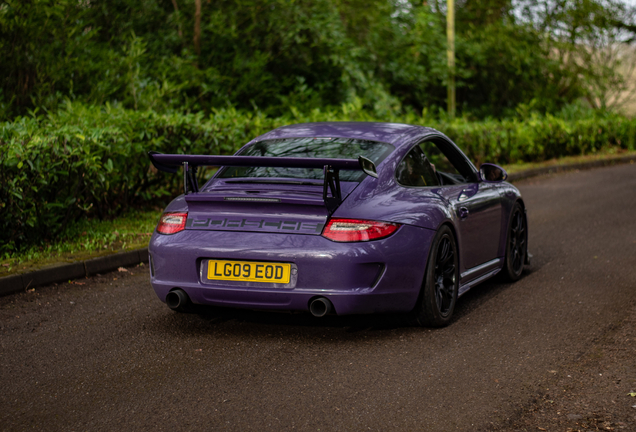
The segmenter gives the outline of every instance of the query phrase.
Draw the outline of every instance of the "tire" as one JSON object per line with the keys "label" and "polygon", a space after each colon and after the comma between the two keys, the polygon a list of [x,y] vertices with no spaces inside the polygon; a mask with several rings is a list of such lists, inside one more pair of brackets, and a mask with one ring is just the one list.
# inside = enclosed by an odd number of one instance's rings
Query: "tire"
{"label": "tire", "polygon": [[522,274],[527,255],[527,240],[528,232],[526,215],[521,205],[517,201],[513,208],[509,222],[506,244],[505,260],[503,270],[503,276],[509,281],[513,282],[519,280]]}
{"label": "tire", "polygon": [[448,226],[444,225],[437,233],[432,243],[427,262],[427,266],[418,302],[414,312],[414,320],[417,325],[428,327],[443,327],[450,323],[457,299],[459,286],[459,270],[457,248],[453,233]]}

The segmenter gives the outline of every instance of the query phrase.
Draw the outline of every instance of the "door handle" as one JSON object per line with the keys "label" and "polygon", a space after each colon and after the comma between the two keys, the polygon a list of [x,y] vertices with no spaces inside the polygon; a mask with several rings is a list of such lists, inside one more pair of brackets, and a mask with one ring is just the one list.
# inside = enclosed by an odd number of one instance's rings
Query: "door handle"
{"label": "door handle", "polygon": [[460,219],[464,219],[468,217],[469,213],[469,210],[465,207],[460,207],[457,212],[458,215]]}

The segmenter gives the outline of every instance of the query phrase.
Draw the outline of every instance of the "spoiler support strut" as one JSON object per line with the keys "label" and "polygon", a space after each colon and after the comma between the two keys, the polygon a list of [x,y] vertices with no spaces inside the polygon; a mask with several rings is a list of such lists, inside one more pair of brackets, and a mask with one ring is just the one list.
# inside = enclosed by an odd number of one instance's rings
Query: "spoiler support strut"
{"label": "spoiler support strut", "polygon": [[[342,200],[339,176],[339,170],[329,165],[325,165],[323,168],[324,175],[323,194],[323,199],[330,215],[334,212],[337,207],[341,204]],[[328,196],[328,188],[331,195],[332,196]]]}
{"label": "spoiler support strut", "polygon": [[194,165],[190,168],[188,161],[184,162],[183,161],[184,184],[184,194],[187,195],[190,189],[193,192],[199,192],[199,189],[197,177],[197,172],[198,166]]}

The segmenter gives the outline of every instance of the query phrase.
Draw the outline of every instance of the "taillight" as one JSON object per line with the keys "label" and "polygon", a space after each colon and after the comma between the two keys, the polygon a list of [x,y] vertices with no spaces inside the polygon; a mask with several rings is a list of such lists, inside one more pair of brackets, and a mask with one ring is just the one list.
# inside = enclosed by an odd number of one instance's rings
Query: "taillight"
{"label": "taillight", "polygon": [[181,231],[185,229],[186,222],[188,213],[164,213],[161,217],[158,224],[157,228],[157,232],[161,234],[173,234]]}
{"label": "taillight", "polygon": [[395,223],[355,219],[331,219],[323,229],[322,236],[337,242],[350,242],[367,241],[379,239],[390,236],[400,227],[400,224]]}

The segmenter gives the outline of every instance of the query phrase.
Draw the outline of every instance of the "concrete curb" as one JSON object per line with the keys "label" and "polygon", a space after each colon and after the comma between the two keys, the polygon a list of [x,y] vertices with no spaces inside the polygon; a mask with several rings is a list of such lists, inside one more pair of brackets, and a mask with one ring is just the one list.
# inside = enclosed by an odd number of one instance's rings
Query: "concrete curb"
{"label": "concrete curb", "polygon": [[541,175],[557,173],[576,170],[589,169],[600,167],[635,162],[636,164],[636,155],[631,155],[629,156],[619,156],[600,160],[562,165],[538,168],[511,174],[509,174],[507,181],[512,182]]}
{"label": "concrete curb", "polygon": [[[75,263],[61,265],[32,272],[4,277],[0,278],[0,296],[8,295],[39,286],[92,276],[98,273],[104,273],[122,267],[135,265],[141,263],[148,263],[148,252],[146,248],[125,252],[118,253]],[[541,175],[583,169],[587,169],[625,163],[636,162],[636,155],[620,156],[601,160],[533,169],[509,175],[508,181],[515,181]]]}
{"label": "concrete curb", "polygon": [[127,252],[123,252],[69,264],[64,264],[27,273],[8,276],[0,278],[0,296],[4,296],[40,286],[76,279],[92,276],[98,273],[103,273],[114,270],[120,267],[132,266],[141,263],[148,263],[148,252],[147,248],[143,248]]}

